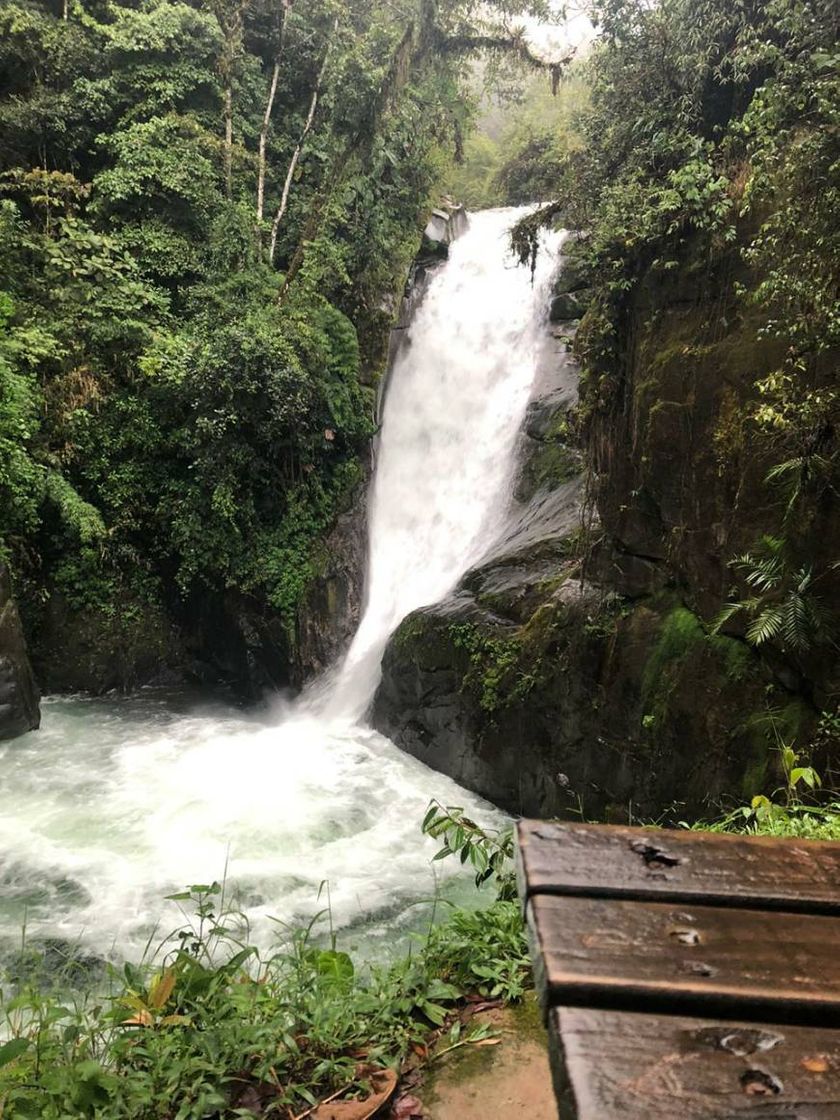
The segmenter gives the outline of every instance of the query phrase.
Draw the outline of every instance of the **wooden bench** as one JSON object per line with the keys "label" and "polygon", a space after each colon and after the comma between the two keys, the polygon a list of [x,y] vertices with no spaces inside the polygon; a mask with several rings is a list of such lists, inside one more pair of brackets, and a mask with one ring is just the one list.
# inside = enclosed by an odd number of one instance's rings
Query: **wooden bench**
{"label": "wooden bench", "polygon": [[561,1120],[737,1120],[744,1116],[777,1120],[840,1120],[840,844],[525,820],[518,825],[517,877],[527,917],[537,988],[550,1037],[551,1058]]}

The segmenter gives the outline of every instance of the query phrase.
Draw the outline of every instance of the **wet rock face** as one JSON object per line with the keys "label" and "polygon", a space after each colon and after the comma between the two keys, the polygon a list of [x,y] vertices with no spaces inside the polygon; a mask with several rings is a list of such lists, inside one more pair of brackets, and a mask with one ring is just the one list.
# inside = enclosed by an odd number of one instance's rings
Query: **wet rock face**
{"label": "wet rock face", "polygon": [[[746,549],[763,513],[760,487],[765,467],[740,454],[736,481],[723,472],[715,433],[738,375],[744,393],[756,375],[749,359],[773,360],[745,343],[750,329],[733,315],[729,336],[716,333],[713,351],[697,344],[699,294],[674,286],[665,293],[645,293],[626,381],[607,407],[587,401],[590,418],[584,428],[576,411],[578,372],[564,341],[576,328],[569,321],[550,329],[521,439],[521,459],[507,531],[446,601],[408,617],[388,644],[371,720],[402,748],[512,812],[538,816],[583,815],[608,820],[694,819],[717,812],[722,796],[746,799],[778,783],[773,771],[775,753],[765,733],[767,704],[783,712],[787,728],[807,724],[809,705],[739,636],[712,635],[704,621],[720,609],[729,556]],[[726,512],[734,487],[746,509],[739,519]],[[556,286],[557,296],[586,282],[577,274]]]}
{"label": "wet rock face", "polygon": [[147,685],[180,684],[186,663],[179,630],[161,606],[126,596],[113,611],[74,607],[60,590],[53,586],[43,607],[32,645],[32,655],[38,678],[45,692],[88,692],[99,694],[112,690],[126,691]]}
{"label": "wet rock face", "polygon": [[11,585],[8,570],[0,564],[0,739],[9,739],[38,727],[40,723],[39,693],[30,664],[19,616],[11,594]]}
{"label": "wet rock face", "polygon": [[331,665],[349,645],[359,621],[363,599],[367,549],[367,493],[370,475],[369,463],[361,480],[354,491],[347,509],[340,515],[322,545],[318,560],[319,572],[310,585],[298,610],[294,660],[292,668],[293,683],[299,686]]}

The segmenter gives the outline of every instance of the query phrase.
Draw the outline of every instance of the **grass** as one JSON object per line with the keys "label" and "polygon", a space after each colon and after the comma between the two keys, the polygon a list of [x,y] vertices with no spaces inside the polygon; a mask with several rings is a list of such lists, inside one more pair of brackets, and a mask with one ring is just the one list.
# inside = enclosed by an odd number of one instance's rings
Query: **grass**
{"label": "grass", "polygon": [[785,782],[769,796],[762,794],[755,795],[748,805],[739,806],[713,822],[700,822],[690,827],[707,831],[769,836],[780,838],[840,841],[840,797],[837,793],[823,789],[820,775],[797,751],[782,738],[778,736],[778,754]]}
{"label": "grass", "polygon": [[840,841],[840,801],[832,801],[825,805],[817,806],[798,803],[784,805],[771,803],[769,809],[763,804],[740,807],[717,821],[701,823],[694,827],[716,832],[736,832],[793,839],[808,839]]}

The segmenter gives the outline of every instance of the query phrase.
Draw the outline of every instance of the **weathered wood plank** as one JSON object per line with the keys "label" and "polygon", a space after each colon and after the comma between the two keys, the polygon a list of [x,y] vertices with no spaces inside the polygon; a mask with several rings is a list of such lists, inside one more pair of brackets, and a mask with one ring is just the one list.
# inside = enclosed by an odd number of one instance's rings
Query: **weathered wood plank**
{"label": "weathered wood plank", "polygon": [[827,917],[607,899],[535,895],[527,905],[537,985],[544,1006],[568,1005],[823,1025],[840,1023],[840,923]]}
{"label": "weathered wood plank", "polygon": [[742,1120],[745,1116],[757,1120],[837,1120],[840,1115],[840,1032],[798,1027],[783,1027],[568,1008],[553,1008],[549,1022],[552,1064],[561,1120]]}
{"label": "weathered wood plank", "polygon": [[644,898],[731,907],[840,915],[840,843],[749,837],[674,830],[653,830],[612,826],[523,821],[518,824],[517,872],[523,901],[535,894],[546,894]]}

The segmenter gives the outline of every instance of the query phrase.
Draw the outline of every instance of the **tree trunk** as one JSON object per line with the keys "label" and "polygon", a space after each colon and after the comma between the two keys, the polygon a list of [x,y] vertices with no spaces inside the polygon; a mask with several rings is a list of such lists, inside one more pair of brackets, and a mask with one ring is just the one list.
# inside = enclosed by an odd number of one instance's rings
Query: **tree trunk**
{"label": "tree trunk", "polygon": [[286,211],[293,177],[300,157],[305,140],[311,130],[317,107],[319,92],[317,86],[312,95],[309,111],[305,125],[295,149],[287,171],[280,203],[272,224],[271,237],[269,253],[269,263],[273,264],[277,238],[279,228]]}
{"label": "tree trunk", "polygon": [[237,60],[241,55],[243,46],[244,0],[238,0],[235,4],[228,6],[227,0],[221,0],[214,7],[224,38],[222,50],[218,65],[218,70],[223,86],[223,109],[224,131],[223,166],[226,197],[230,198],[232,194],[233,134],[233,81]]}
{"label": "tree trunk", "polygon": [[290,262],[277,302],[282,305],[304,261],[306,242],[313,238],[322,214],[330,199],[340,184],[354,154],[363,150],[370,133],[374,132],[392,102],[408,81],[415,63],[421,61],[433,47],[422,33],[420,47],[415,43],[415,25],[410,23],[394,50],[389,68],[380,86],[373,108],[373,130],[368,120],[333,158],[324,184],[314,200],[300,240]]}
{"label": "tree trunk", "polygon": [[224,92],[224,113],[225,131],[224,164],[225,192],[228,199],[232,196],[232,157],[233,135],[233,114],[232,109],[233,103],[232,86],[230,82],[230,74],[228,74],[228,83]]}
{"label": "tree trunk", "polygon": [[[301,155],[304,143],[313,126],[315,116],[321,89],[330,54],[332,43],[332,36],[326,46],[323,59],[316,80],[305,125],[292,156],[285,180],[280,203],[272,224],[271,238],[269,252],[269,263],[273,263],[279,229],[287,208],[292,181]],[[333,27],[333,34],[339,29],[337,17]]]}
{"label": "tree trunk", "polygon": [[262,224],[264,211],[267,140],[279,76],[285,37],[286,19],[294,0],[283,0],[278,31],[277,45],[269,90],[259,138],[257,196],[256,208],[257,242],[261,252],[262,238]]}

